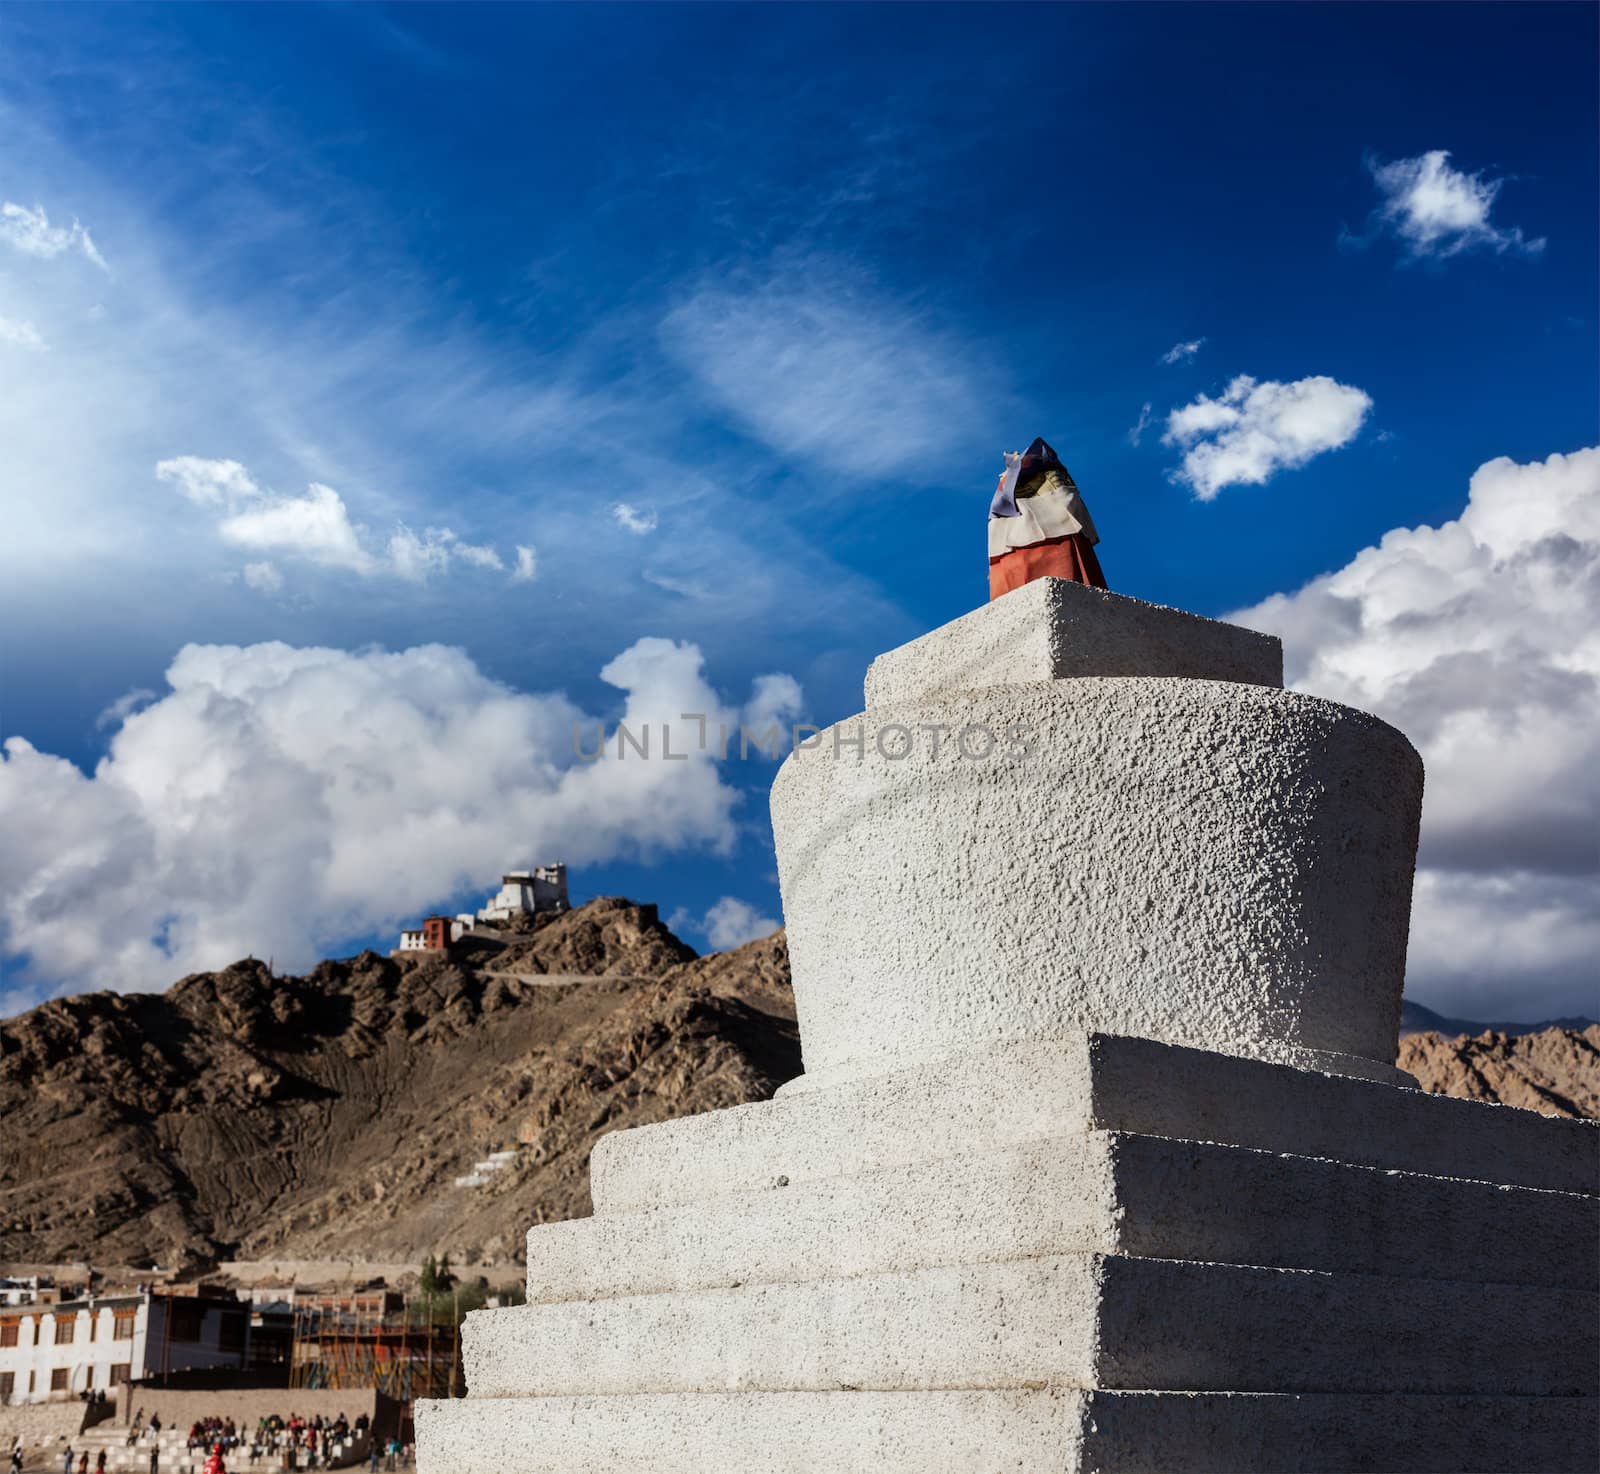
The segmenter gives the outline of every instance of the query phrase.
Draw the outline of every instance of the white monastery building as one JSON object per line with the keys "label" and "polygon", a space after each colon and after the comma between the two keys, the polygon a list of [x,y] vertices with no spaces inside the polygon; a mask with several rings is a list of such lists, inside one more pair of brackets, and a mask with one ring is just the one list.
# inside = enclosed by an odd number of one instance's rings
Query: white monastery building
{"label": "white monastery building", "polygon": [[144,1291],[32,1304],[8,1304],[0,1309],[0,1405],[70,1400],[89,1390],[113,1393],[123,1383],[177,1371],[242,1366],[246,1359],[249,1307],[235,1301]]}
{"label": "white monastery building", "polygon": [[393,955],[444,950],[481,925],[492,928],[504,924],[515,917],[564,912],[570,908],[566,864],[557,862],[528,869],[503,873],[501,887],[477,913],[463,912],[453,917],[429,916],[420,927],[403,929]]}
{"label": "white monastery building", "polygon": [[537,867],[530,871],[514,871],[503,874],[501,890],[479,911],[477,919],[488,922],[509,920],[514,915],[567,910],[569,906],[566,866],[562,862]]}

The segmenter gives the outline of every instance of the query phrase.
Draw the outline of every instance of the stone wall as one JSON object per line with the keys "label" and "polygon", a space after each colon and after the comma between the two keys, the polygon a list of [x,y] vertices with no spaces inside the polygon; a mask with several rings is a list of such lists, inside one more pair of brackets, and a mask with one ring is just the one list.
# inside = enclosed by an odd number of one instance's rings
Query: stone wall
{"label": "stone wall", "polygon": [[0,1405],[0,1452],[8,1451],[15,1440],[20,1438],[27,1450],[57,1443],[62,1438],[70,1439],[76,1436],[84,1420],[85,1405],[76,1399],[67,1401],[18,1405]]}

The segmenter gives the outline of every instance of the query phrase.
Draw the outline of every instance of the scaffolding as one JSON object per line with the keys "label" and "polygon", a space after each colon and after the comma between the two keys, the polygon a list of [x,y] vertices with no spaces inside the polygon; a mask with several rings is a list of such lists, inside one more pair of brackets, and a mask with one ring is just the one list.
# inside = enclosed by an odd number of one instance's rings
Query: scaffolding
{"label": "scaffolding", "polygon": [[404,1405],[405,1415],[418,1398],[446,1398],[464,1395],[460,1358],[459,1319],[453,1299],[450,1325],[435,1325],[430,1301],[416,1306],[407,1298],[399,1310],[392,1309],[390,1297],[357,1294],[341,1297],[296,1298],[290,1357],[290,1387],[312,1389],[374,1389]]}

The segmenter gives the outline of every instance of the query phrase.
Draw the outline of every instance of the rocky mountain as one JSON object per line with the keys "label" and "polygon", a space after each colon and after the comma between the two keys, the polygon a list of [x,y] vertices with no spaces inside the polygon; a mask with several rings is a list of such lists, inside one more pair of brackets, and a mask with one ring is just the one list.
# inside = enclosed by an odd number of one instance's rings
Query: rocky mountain
{"label": "rocky mountain", "polygon": [[[51,1001],[0,1026],[0,1264],[91,1261],[98,1266],[201,1265],[224,1259],[346,1259],[413,1264],[430,1251],[464,1262],[516,1263],[529,1225],[588,1213],[588,1153],[603,1132],[764,1098],[801,1068],[784,935],[700,958],[661,923],[654,907],[605,898],[518,930],[507,946],[389,960],[371,953],[321,964],[305,977],[275,977],[257,960],[182,979],[162,996],[100,993]],[[1430,1090],[1564,1114],[1600,1116],[1600,1027],[1450,1039],[1434,1031],[1404,1038],[1399,1061]]]}
{"label": "rocky mountain", "polygon": [[[201,1263],[225,1258],[351,1258],[416,1262],[423,1253],[449,1251],[458,1261],[516,1261],[528,1225],[588,1212],[588,1152],[603,1131],[761,1099],[801,1069],[783,936],[701,959],[661,924],[654,907],[603,898],[555,918],[505,949],[451,962],[425,955],[396,961],[371,953],[320,965],[305,977],[275,977],[255,960],[183,979],[162,996],[100,993],[52,1001],[0,1025],[0,1262]],[[489,1152],[515,1147],[516,1155],[474,1187],[455,1186]]]}
{"label": "rocky mountain", "polygon": [[1435,1031],[1402,1037],[1397,1063],[1416,1077],[1428,1092],[1505,1104],[1561,1116],[1600,1118],[1600,1025],[1592,1024],[1582,1030],[1554,1027],[1523,1036],[1491,1031],[1477,1035],[1448,1037]]}
{"label": "rocky mountain", "polygon": [[1432,1031],[1446,1036],[1494,1033],[1517,1036],[1541,1033],[1550,1029],[1581,1031],[1600,1021],[1584,1016],[1561,1017],[1530,1023],[1501,1021],[1481,1022],[1442,1015],[1408,999],[1402,999],[1400,1030],[1401,1036]]}

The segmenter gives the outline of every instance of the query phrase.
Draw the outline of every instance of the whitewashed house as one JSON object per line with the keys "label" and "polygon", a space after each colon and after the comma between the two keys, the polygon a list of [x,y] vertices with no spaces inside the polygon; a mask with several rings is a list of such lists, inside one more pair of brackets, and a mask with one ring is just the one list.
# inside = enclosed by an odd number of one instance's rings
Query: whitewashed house
{"label": "whitewashed house", "polygon": [[249,1308],[236,1300],[145,1291],[89,1297],[56,1302],[0,1306],[0,1405],[74,1399],[88,1390],[111,1394],[124,1382],[187,1370],[242,1366],[246,1360]]}

